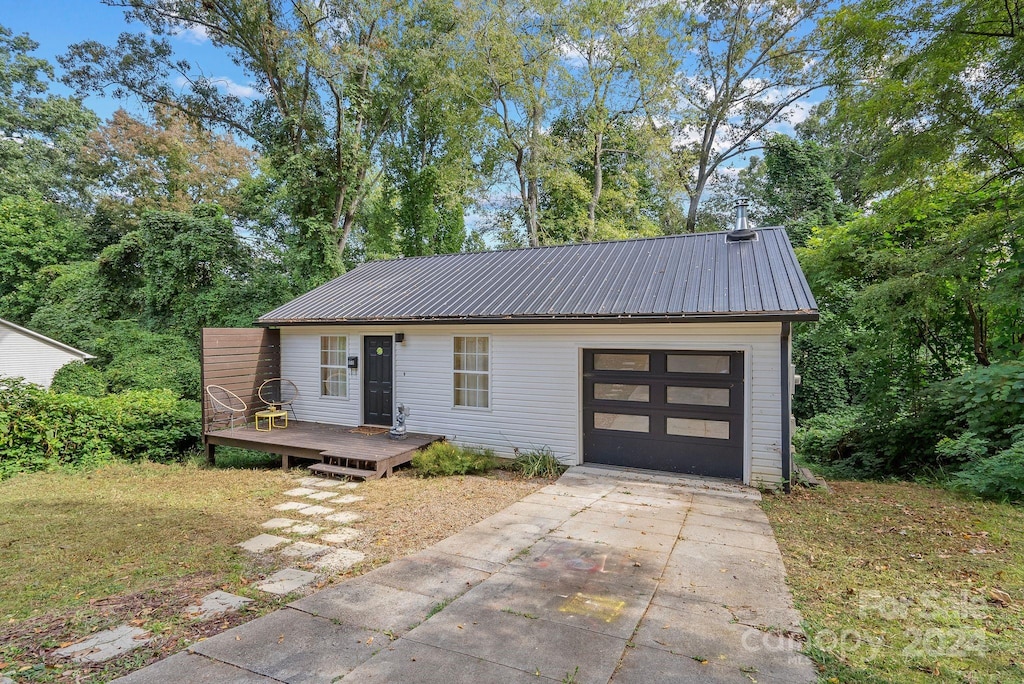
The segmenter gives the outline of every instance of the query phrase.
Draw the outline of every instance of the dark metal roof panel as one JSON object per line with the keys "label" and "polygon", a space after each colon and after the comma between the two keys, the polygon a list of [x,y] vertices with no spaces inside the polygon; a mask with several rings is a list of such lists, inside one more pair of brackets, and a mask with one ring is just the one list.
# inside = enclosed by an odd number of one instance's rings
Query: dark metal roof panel
{"label": "dark metal roof panel", "polygon": [[754,240],[727,242],[725,233],[703,233],[622,241],[389,260],[364,264],[259,318],[259,324],[276,325],[328,322],[354,322],[444,320],[524,320],[602,318],[680,319],[756,315],[760,320],[776,315],[781,319],[817,318],[816,304],[783,228],[762,228]]}

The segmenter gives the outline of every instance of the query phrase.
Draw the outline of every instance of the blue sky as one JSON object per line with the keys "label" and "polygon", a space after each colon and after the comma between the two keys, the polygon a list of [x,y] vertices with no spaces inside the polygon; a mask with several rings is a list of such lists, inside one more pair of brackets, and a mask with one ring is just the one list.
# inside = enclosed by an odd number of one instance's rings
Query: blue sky
{"label": "blue sky", "polygon": [[[56,57],[65,52],[69,45],[86,40],[95,40],[107,44],[113,44],[120,33],[126,31],[138,32],[144,29],[140,24],[127,24],[122,10],[102,4],[99,0],[0,0],[0,23],[17,34],[28,33],[40,46],[35,54],[52,62],[59,73],[61,68],[56,63]],[[190,32],[171,38],[178,56],[200,63],[204,73],[224,78],[225,85],[246,86],[244,77],[223,53],[215,49],[200,35]],[[91,97],[85,103],[103,118],[107,118],[120,106],[141,113],[132,101],[120,102],[109,97],[103,98]],[[67,89],[57,83],[53,90],[67,94]]]}

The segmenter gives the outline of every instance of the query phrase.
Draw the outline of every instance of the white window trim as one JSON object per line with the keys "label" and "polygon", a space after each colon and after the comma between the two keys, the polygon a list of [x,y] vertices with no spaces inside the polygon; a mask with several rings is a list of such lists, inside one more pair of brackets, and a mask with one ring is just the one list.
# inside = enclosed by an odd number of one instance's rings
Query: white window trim
{"label": "white window trim", "polygon": [[[350,381],[349,372],[347,364],[347,358],[350,354],[350,336],[344,335],[325,333],[318,336],[318,353],[319,357],[318,370],[318,378],[317,378],[319,394],[321,399],[333,401],[348,401],[350,394]],[[323,344],[323,337],[334,337],[343,339],[345,343],[345,352],[344,352],[341,366],[324,366],[322,362]],[[324,388],[323,384],[322,373],[324,368],[338,369],[344,371],[345,375],[345,395],[328,395],[323,393]]]}
{"label": "white window trim", "polygon": [[[489,413],[493,411],[493,384],[492,380],[493,358],[493,344],[490,334],[478,334],[464,333],[452,335],[452,341],[450,358],[451,364],[451,406],[453,410],[483,413]],[[487,372],[475,371],[455,371],[455,339],[460,337],[465,338],[487,338],[488,352],[488,368]],[[464,372],[479,375],[486,375],[488,379],[488,387],[487,392],[488,404],[484,407],[459,405],[455,403],[456,392],[455,377],[456,372]]]}

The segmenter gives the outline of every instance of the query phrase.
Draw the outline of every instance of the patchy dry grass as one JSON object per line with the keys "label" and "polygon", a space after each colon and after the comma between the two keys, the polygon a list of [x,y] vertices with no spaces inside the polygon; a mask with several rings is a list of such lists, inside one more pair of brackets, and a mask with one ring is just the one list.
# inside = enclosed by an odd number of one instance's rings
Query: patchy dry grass
{"label": "patchy dry grass", "polygon": [[352,526],[364,531],[364,535],[345,545],[367,555],[366,561],[348,574],[357,574],[395,559],[408,555],[440,541],[499,511],[550,482],[542,479],[523,480],[503,471],[497,470],[485,476],[459,476],[428,478],[416,478],[411,471],[399,471],[393,477],[363,483],[355,493],[366,498],[362,501],[345,505],[344,509],[361,513],[365,519]]}
{"label": "patchy dry grass", "polygon": [[807,626],[810,654],[821,664],[823,682],[1024,682],[1024,508],[967,500],[945,490],[909,483],[896,484],[837,482],[832,493],[799,490],[790,496],[767,496],[763,505],[773,526],[787,566],[788,579]]}
{"label": "patchy dry grass", "polygon": [[[305,472],[248,468],[266,461],[261,455],[241,453],[233,455],[235,469],[204,469],[195,465],[117,464],[87,472],[57,472],[22,475],[0,483],[0,673],[20,681],[105,682],[171,654],[195,642],[279,607],[292,598],[274,597],[252,589],[254,582],[285,565],[274,553],[252,558],[233,545],[263,531],[259,523],[282,514],[271,509]],[[356,492],[366,499],[342,508],[363,513],[364,520],[354,525],[364,533],[347,546],[364,551],[368,559],[358,567],[325,583],[336,582],[428,546],[495,512],[548,482],[512,479],[506,472],[495,475],[420,479],[405,475],[362,484]],[[58,661],[52,651],[95,632],[124,623],[140,626],[155,637],[146,646],[104,664],[90,666]],[[256,599],[245,611],[202,623],[185,618],[182,609],[216,588]]]}

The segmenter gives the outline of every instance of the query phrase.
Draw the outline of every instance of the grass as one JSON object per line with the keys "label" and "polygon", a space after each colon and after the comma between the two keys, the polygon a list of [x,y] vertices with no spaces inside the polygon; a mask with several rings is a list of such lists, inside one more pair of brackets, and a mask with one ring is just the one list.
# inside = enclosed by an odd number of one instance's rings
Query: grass
{"label": "grass", "polygon": [[763,506],[775,530],[795,600],[804,617],[808,638],[807,651],[819,664],[824,682],[997,682],[1024,681],[1024,509],[1009,505],[969,500],[947,490],[911,483],[835,482],[831,493],[798,489],[791,495],[766,496]]}
{"label": "grass", "polygon": [[[258,579],[286,565],[274,553],[251,558],[234,545],[263,531],[259,524],[281,513],[271,510],[306,472],[281,473],[278,459],[258,452],[218,448],[216,469],[204,467],[200,460],[182,465],[116,463],[98,469],[22,474],[0,483],[0,676],[14,676],[20,682],[107,682],[282,605],[290,598],[270,596],[251,587]],[[365,519],[356,524],[362,534],[346,546],[365,552],[367,561],[324,582],[336,582],[420,550],[484,518],[543,485],[498,471],[489,476],[419,478],[407,473],[361,484],[357,492],[365,498],[344,508],[364,513]],[[101,665],[78,665],[56,660],[52,651],[100,630],[126,623],[144,628],[155,638],[148,645]],[[205,621],[192,621],[182,614],[185,607],[216,588],[255,599],[244,611]]]}
{"label": "grass", "polygon": [[[80,681],[106,681],[181,648],[187,642],[208,636],[277,606],[279,599],[257,596],[248,584],[266,570],[233,546],[252,535],[293,480],[276,471],[202,469],[194,464],[174,465],[115,463],[90,471],[60,471],[19,475],[0,483],[0,675],[17,675],[20,681],[51,681],[68,676]],[[144,628],[156,637],[151,644],[114,661],[94,666],[54,662],[47,653],[96,631],[128,622]],[[217,588],[256,598],[249,611],[209,623],[193,623],[181,613],[193,600]]]}

